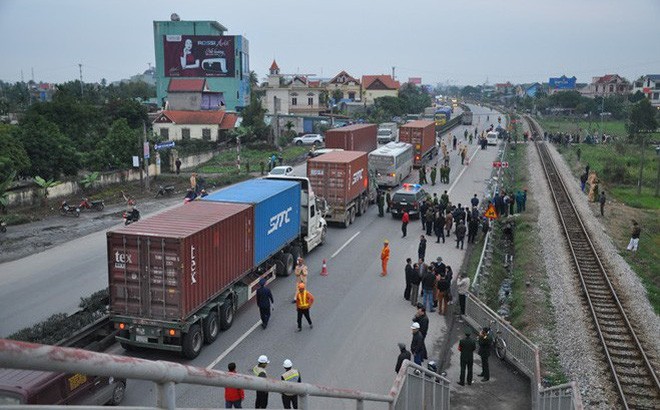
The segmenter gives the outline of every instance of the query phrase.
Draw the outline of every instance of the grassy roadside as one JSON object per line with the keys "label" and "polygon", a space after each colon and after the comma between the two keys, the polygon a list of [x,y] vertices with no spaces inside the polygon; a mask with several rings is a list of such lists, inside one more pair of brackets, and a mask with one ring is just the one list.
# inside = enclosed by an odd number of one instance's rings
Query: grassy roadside
{"label": "grassy roadside", "polygon": [[559,132],[566,133],[575,133],[580,132],[581,135],[589,131],[592,133],[601,129],[603,133],[620,137],[625,137],[627,134],[625,127],[625,121],[612,120],[600,122],[589,122],[577,118],[569,119],[543,118],[538,120],[542,128],[549,133],[555,133]]}
{"label": "grassy roadside", "polygon": [[[220,153],[209,161],[203,164],[196,169],[198,173],[209,174],[224,173],[235,174],[239,174],[236,164],[237,151],[233,150],[228,150]],[[260,162],[263,162],[267,171],[268,158],[273,154],[278,155],[278,151],[274,149],[243,148],[240,153],[242,166],[241,173],[246,173],[248,163],[251,172],[260,172]],[[300,146],[289,146],[284,148],[281,152],[284,164],[289,164],[309,152],[310,147]]]}

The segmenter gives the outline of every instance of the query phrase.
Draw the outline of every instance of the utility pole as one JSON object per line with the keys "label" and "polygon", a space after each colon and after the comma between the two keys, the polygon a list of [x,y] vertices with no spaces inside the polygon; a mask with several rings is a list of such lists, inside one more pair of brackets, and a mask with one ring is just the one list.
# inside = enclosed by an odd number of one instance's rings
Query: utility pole
{"label": "utility pole", "polygon": [[145,187],[148,192],[150,188],[149,173],[149,158],[150,156],[149,147],[146,135],[146,124],[143,120],[143,152],[145,175]]}
{"label": "utility pole", "polygon": [[278,147],[279,131],[279,118],[278,114],[279,110],[278,97],[274,95],[274,126],[273,130],[274,140],[274,144],[277,148]]}
{"label": "utility pole", "polygon": [[80,80],[81,98],[82,100],[83,96],[83,80],[82,65],[81,63],[77,64],[79,65]]}
{"label": "utility pole", "polygon": [[395,80],[395,68],[397,67],[393,66],[392,67],[392,79]]}

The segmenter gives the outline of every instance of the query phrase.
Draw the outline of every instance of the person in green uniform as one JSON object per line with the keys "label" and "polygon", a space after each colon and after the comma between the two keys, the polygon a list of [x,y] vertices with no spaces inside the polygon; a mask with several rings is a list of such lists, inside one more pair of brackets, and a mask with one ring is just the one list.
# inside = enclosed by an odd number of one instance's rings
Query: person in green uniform
{"label": "person in green uniform", "polygon": [[435,165],[433,166],[432,166],[430,174],[431,182],[432,186],[434,186],[436,182],[437,173],[437,169]]}
{"label": "person in green uniform", "polygon": [[473,354],[476,349],[476,342],[470,337],[471,333],[470,329],[465,329],[465,337],[459,341],[458,349],[460,352],[460,368],[459,385],[464,386],[466,379],[466,369],[467,371],[467,384],[471,386],[473,375]]}

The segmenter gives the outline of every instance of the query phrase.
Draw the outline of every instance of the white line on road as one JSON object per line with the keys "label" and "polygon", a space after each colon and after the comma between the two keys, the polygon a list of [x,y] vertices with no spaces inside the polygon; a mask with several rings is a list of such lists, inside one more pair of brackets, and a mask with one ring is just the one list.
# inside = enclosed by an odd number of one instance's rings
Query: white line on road
{"label": "white line on road", "polygon": [[334,258],[336,256],[356,237],[362,232],[360,231],[359,231],[356,233],[343,245],[334,253],[331,255],[330,259]]}
{"label": "white line on road", "polygon": [[[451,192],[463,174],[467,169],[467,165],[466,167],[465,165],[459,174],[455,179],[453,183],[448,190],[448,193],[452,193]],[[471,163],[473,159],[476,155],[480,149],[478,147],[469,159],[469,163]]]}
{"label": "white line on road", "polygon": [[261,321],[258,321],[238,339],[221,354],[210,364],[206,368],[207,370],[211,370],[246,338],[260,325],[261,325]]}

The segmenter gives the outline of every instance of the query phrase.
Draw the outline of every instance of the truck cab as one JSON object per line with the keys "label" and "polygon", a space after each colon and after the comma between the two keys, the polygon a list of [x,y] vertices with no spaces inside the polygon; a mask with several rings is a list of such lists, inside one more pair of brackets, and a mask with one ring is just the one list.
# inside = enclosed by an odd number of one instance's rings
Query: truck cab
{"label": "truck cab", "polygon": [[393,123],[380,123],[377,133],[377,140],[378,144],[385,144],[389,142],[393,142],[398,140],[398,131],[397,124],[392,122]]}
{"label": "truck cab", "polygon": [[265,176],[265,179],[271,179],[293,181],[297,181],[301,186],[301,238],[305,254],[324,242],[327,232],[327,223],[324,217],[325,213],[328,208],[327,203],[323,199],[316,196],[307,177],[289,175],[285,176]]}

